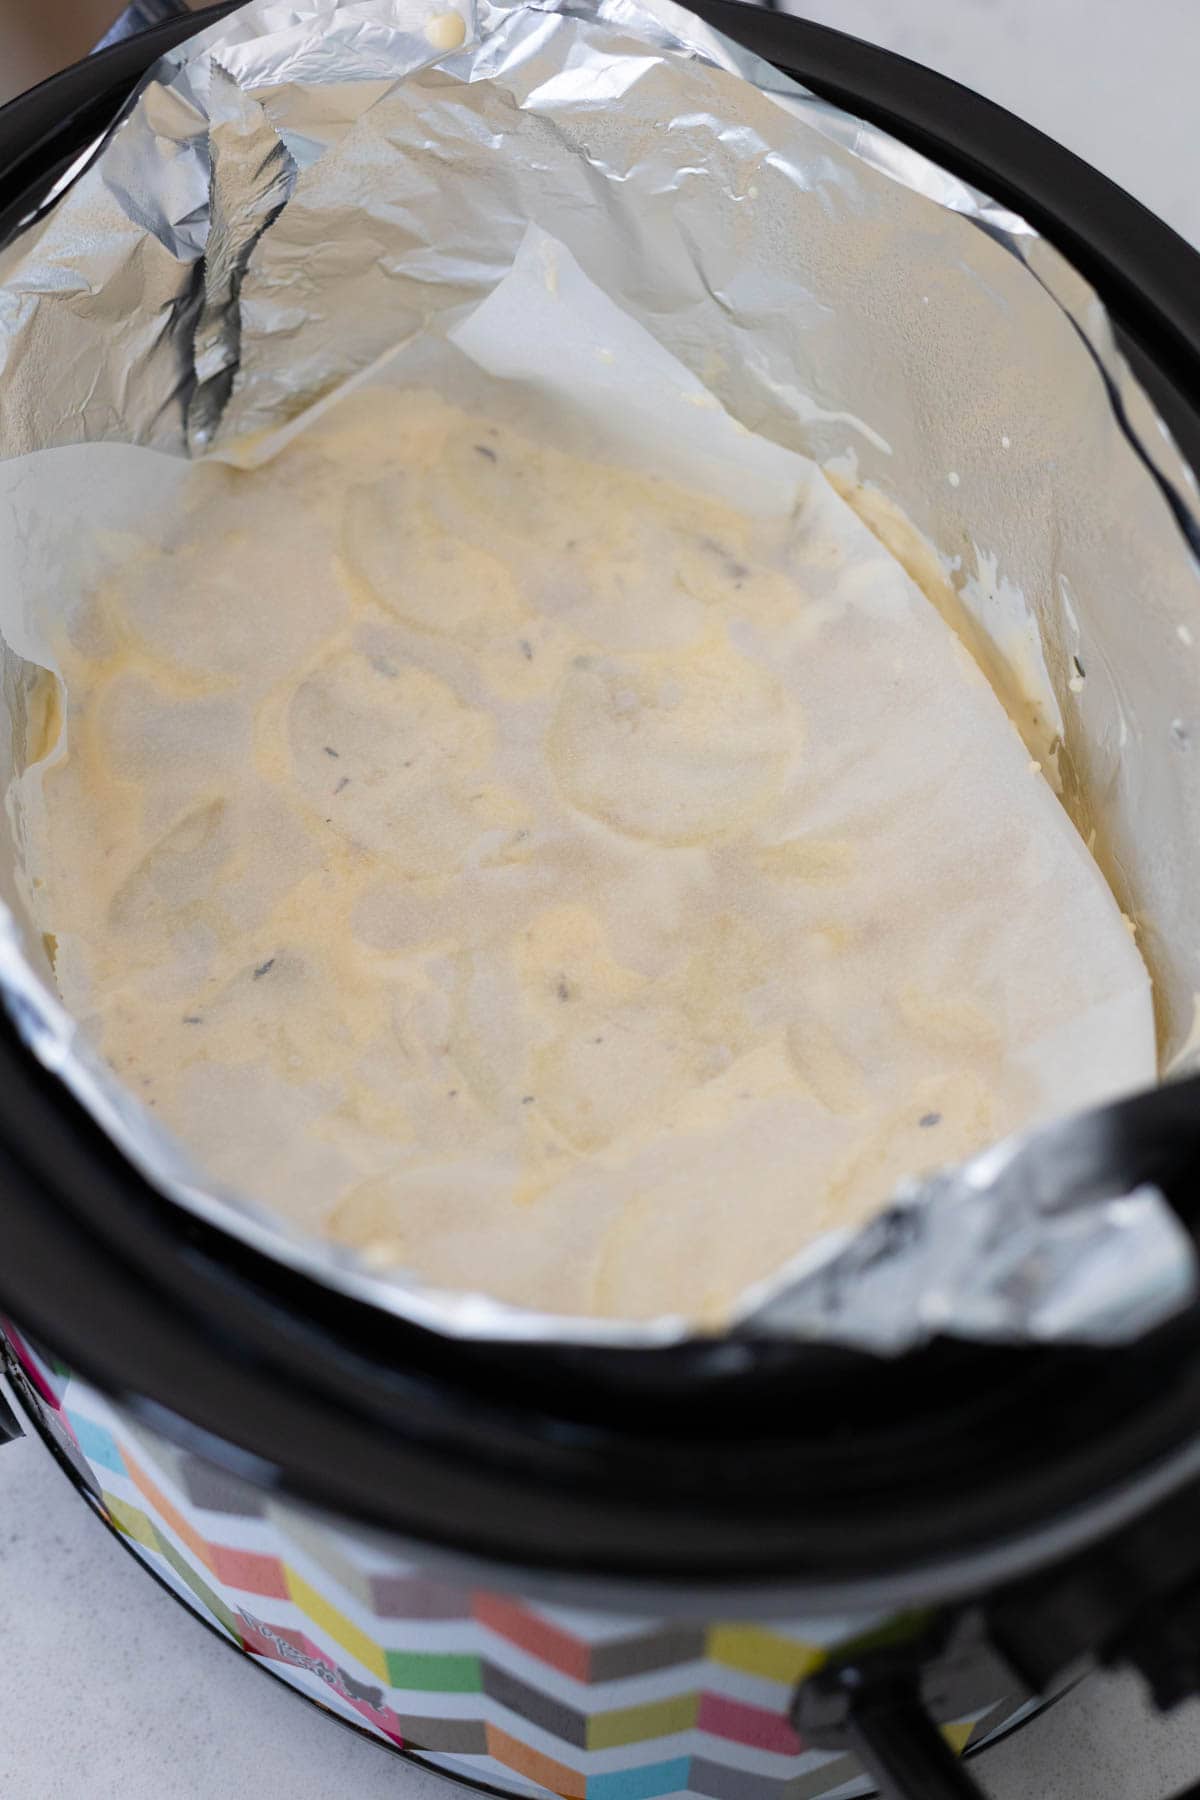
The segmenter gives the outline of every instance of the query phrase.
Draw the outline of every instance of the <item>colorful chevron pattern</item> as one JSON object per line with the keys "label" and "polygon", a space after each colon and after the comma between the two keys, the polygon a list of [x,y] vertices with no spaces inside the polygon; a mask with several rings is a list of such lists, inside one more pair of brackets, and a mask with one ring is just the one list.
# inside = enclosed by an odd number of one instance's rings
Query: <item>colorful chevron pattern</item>
{"label": "colorful chevron pattern", "polygon": [[[865,1791],[856,1762],[808,1748],[787,1717],[794,1686],[837,1646],[894,1627],[895,1621],[864,1617],[768,1624],[751,1621],[696,1624],[565,1608],[446,1580],[293,1509],[151,1433],[4,1327],[40,1416],[108,1522],[185,1602],[290,1685],[385,1741],[441,1768],[521,1795],[550,1794],[569,1800],[654,1800],[657,1796],[694,1794],[710,1800],[815,1800]],[[958,1749],[993,1732],[1014,1709],[993,1690],[964,1696],[973,1712],[943,1729]]]}

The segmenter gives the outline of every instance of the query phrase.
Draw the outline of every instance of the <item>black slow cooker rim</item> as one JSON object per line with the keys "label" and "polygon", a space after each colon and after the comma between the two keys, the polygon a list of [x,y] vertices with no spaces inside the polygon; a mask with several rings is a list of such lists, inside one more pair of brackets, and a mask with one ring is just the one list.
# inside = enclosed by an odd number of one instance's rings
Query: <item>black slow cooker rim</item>
{"label": "black slow cooker rim", "polygon": [[[22,1050],[10,1021],[0,1023],[0,1190],[8,1196],[0,1301],[20,1327],[158,1431],[263,1486],[416,1541],[529,1569],[718,1585],[786,1582],[826,1590],[954,1563],[1005,1544],[1008,1574],[1028,1565],[1012,1542],[1028,1533],[1030,1556],[1078,1510],[1082,1532],[1147,1479],[1168,1490],[1200,1467],[1200,1317],[1192,1311],[1126,1351],[1001,1349],[945,1341],[895,1361],[800,1346],[764,1346],[744,1371],[729,1368],[723,1347],[635,1354],[621,1379],[619,1353],[577,1354],[502,1345],[452,1358],[453,1344],[301,1279],[281,1293],[278,1266],[229,1242],[139,1181],[91,1119]],[[1152,1096],[1158,1106],[1195,1109],[1194,1093],[1166,1088]],[[804,1412],[785,1432],[768,1422],[800,1394]],[[28,1129],[19,1159],[8,1126],[16,1109]]]}
{"label": "black slow cooker rim", "polygon": [[[333,1511],[414,1537],[519,1564],[698,1581],[852,1579],[923,1562],[1034,1529],[1097,1493],[1112,1493],[1194,1441],[1200,1421],[1200,1365],[1190,1316],[1130,1352],[1003,1351],[946,1342],[887,1366],[853,1354],[775,1346],[737,1352],[696,1346],[675,1352],[476,1350],[382,1317],[375,1309],[330,1293],[160,1201],[5,1022],[0,1034],[0,1304],[82,1374],[172,1435],[261,1482]],[[722,0],[700,0],[702,15],[851,110],[873,117],[984,187],[1006,185],[1024,170],[1035,186],[999,192],[1061,244],[1102,242],[1085,269],[1112,307],[1185,449],[1200,448],[1200,257],[1129,196],[1011,115],[918,66],[838,33]],[[795,1427],[783,1442],[770,1418],[831,1391],[849,1405],[823,1467],[815,1438]],[[39,147],[39,167],[58,168],[97,127],[79,70],[68,72],[80,105]],[[1057,218],[1080,179],[1087,189],[1078,217]],[[997,1455],[980,1468],[981,1414]],[[934,1380],[946,1396],[932,1418],[926,1395]],[[56,100],[54,80],[39,91],[48,119]],[[23,192],[38,177],[24,157]],[[1106,228],[1088,238],[1099,205]],[[0,175],[0,209],[14,203]]]}

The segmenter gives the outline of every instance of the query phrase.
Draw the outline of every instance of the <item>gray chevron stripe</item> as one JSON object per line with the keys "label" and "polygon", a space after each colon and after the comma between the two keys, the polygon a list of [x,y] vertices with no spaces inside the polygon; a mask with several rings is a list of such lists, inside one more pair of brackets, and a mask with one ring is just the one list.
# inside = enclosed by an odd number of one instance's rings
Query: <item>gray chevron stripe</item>
{"label": "gray chevron stripe", "polygon": [[481,1662],[482,1690],[488,1698],[495,1700],[517,1715],[574,1747],[587,1749],[587,1718],[540,1690],[528,1685],[493,1663],[485,1660]]}
{"label": "gray chevron stripe", "polygon": [[862,1766],[852,1755],[826,1758],[801,1774],[785,1778],[763,1776],[697,1757],[692,1757],[689,1784],[691,1790],[712,1800],[818,1800],[863,1773]]}
{"label": "gray chevron stripe", "polygon": [[481,1720],[428,1718],[398,1714],[406,1747],[434,1752],[487,1755],[488,1751],[485,1725]]}
{"label": "gray chevron stripe", "polygon": [[705,1653],[706,1635],[703,1626],[670,1626],[642,1636],[593,1645],[590,1652],[588,1680],[597,1683],[639,1675],[702,1659]]}

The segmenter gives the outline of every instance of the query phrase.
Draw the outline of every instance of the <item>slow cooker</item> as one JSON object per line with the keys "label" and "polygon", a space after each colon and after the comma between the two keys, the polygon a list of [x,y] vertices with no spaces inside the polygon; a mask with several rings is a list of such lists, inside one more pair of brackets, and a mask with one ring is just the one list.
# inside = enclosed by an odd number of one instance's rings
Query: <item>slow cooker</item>
{"label": "slow cooker", "polygon": [[[714,1800],[819,1800],[879,1791],[908,1800],[979,1794],[967,1762],[1097,1661],[1138,1667],[1165,1708],[1200,1688],[1200,1311],[1194,1307],[1123,1348],[993,1345],[944,1337],[894,1358],[746,1337],[652,1349],[469,1342],[394,1317],[163,1201],[27,1046],[13,1018],[0,1016],[0,1345],[12,1404],[0,1403],[0,1441],[33,1430],[109,1531],[229,1647],[383,1746],[493,1794],[627,1800],[682,1793]],[[1039,133],[964,88],[854,38],[730,0],[698,0],[700,16],[850,112],[883,126],[1033,222],[1096,287],[1112,315],[1123,349],[1193,466],[1200,466],[1200,257],[1130,197]],[[0,232],[11,234],[114,115],[160,53],[230,7],[161,22],[116,42],[0,111]],[[1200,1223],[1200,1080],[1186,1080],[1111,1109],[1096,1148],[1109,1183],[1157,1184],[1194,1236]]]}

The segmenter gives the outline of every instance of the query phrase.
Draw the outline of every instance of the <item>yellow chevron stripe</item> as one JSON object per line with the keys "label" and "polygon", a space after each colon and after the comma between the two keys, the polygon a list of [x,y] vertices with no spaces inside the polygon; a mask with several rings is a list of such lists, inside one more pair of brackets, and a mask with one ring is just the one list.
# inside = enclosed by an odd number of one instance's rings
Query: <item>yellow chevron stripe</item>
{"label": "yellow chevron stripe", "polygon": [[601,1713],[588,1718],[586,1728],[586,1748],[590,1751],[620,1747],[647,1739],[688,1730],[696,1726],[700,1696],[694,1691],[658,1701]]}
{"label": "yellow chevron stripe", "polygon": [[144,1512],[118,1497],[104,1491],[101,1497],[107,1512],[122,1533],[157,1553],[159,1548],[150,1519]]}
{"label": "yellow chevron stripe", "polygon": [[312,1622],[327,1632],[333,1639],[354,1656],[387,1686],[389,1681],[387,1662],[384,1650],[289,1566],[284,1564],[284,1576],[290,1599]]}
{"label": "yellow chevron stripe", "polygon": [[714,1625],[708,1633],[706,1653],[710,1660],[746,1673],[788,1683],[794,1683],[823,1665],[829,1653],[820,1647],[792,1640],[753,1625]]}

